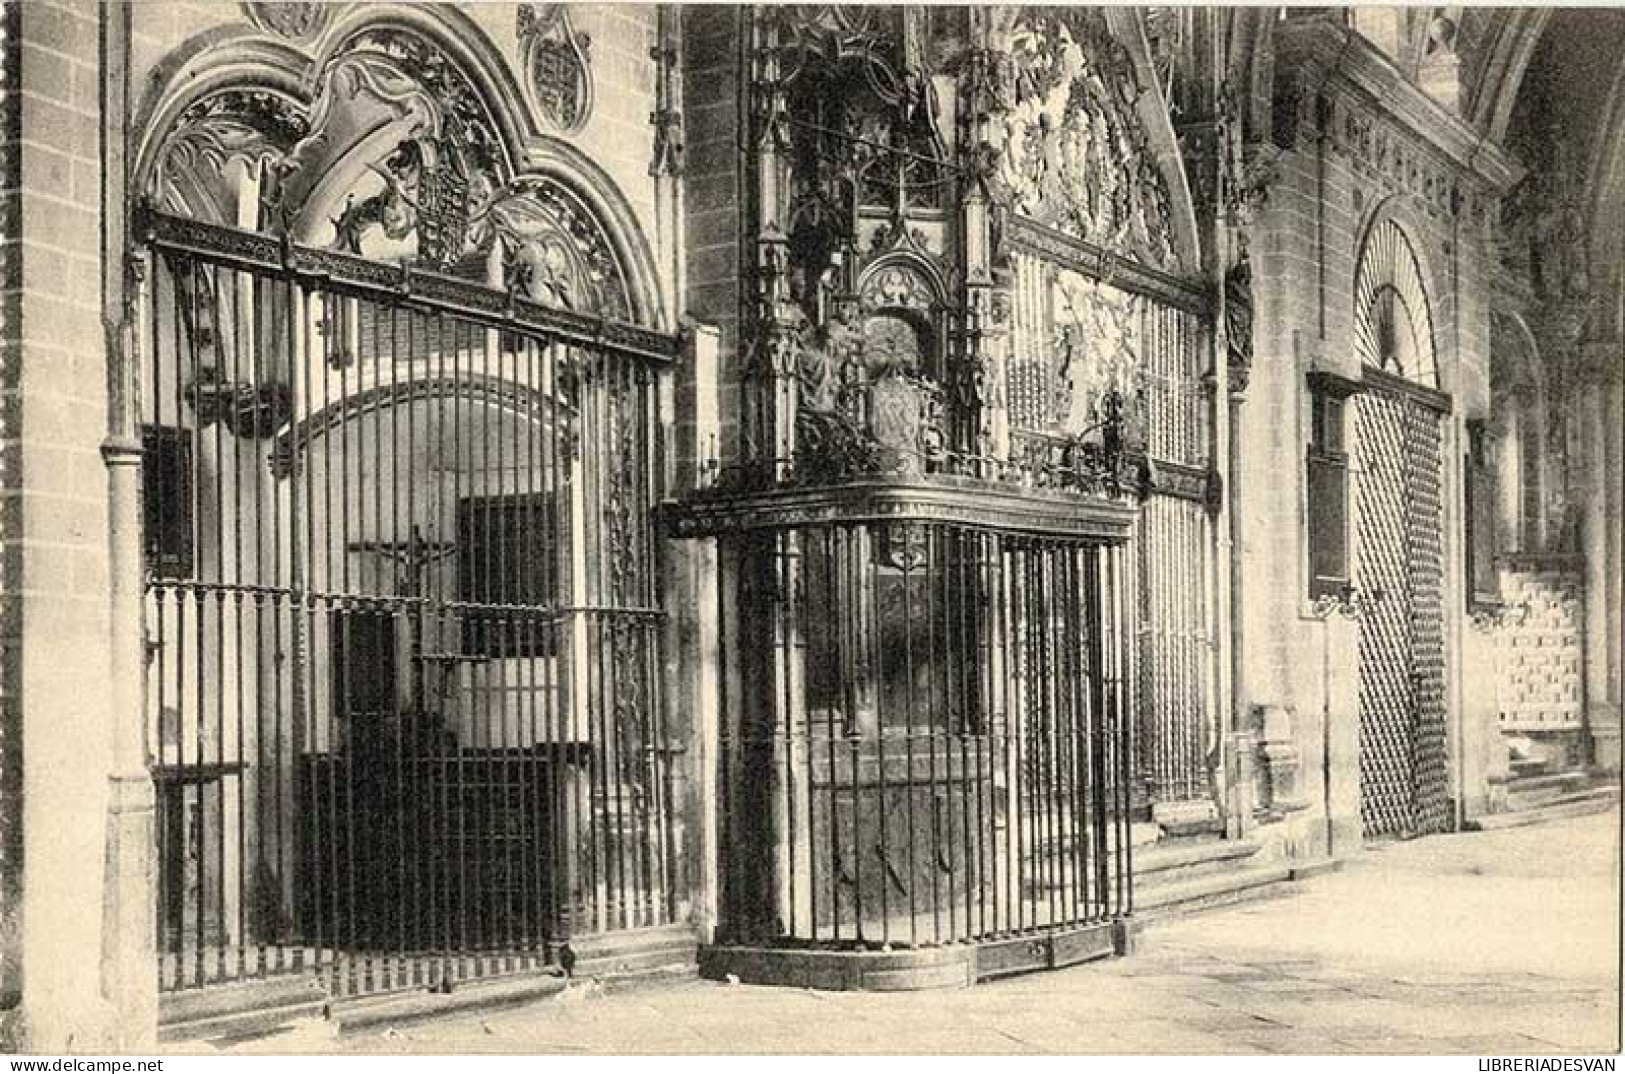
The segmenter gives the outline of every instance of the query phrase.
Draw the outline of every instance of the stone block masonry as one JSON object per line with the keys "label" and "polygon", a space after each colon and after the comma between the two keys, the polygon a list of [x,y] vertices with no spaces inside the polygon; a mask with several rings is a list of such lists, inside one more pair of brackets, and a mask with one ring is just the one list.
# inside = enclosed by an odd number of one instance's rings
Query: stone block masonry
{"label": "stone block masonry", "polygon": [[[5,899],[25,920],[7,988],[20,991],[28,1047],[48,1051],[95,1048],[112,1011],[98,987],[104,937],[101,899],[111,744],[108,722],[109,644],[107,485],[99,451],[107,430],[106,361],[99,286],[74,284],[98,279],[102,245],[100,202],[101,138],[99,87],[102,12],[93,2],[33,0],[6,6],[7,56],[3,357],[0,369],[0,504],[0,722],[6,741],[0,776],[8,881],[19,848],[28,867],[20,898]],[[15,767],[18,731],[28,750],[20,780]]]}
{"label": "stone block masonry", "polygon": [[1511,561],[1503,574],[1502,593],[1512,612],[1498,631],[1497,693],[1500,728],[1508,732],[1579,731],[1583,724],[1582,644],[1585,619],[1582,578],[1577,567]]}
{"label": "stone block masonry", "polygon": [[20,217],[20,2],[0,2],[0,1051],[15,1049],[21,986],[21,938],[23,758],[22,713],[19,659],[21,654],[20,577],[20,502],[18,498],[22,425],[18,396],[20,377],[20,345],[21,251],[17,236]]}

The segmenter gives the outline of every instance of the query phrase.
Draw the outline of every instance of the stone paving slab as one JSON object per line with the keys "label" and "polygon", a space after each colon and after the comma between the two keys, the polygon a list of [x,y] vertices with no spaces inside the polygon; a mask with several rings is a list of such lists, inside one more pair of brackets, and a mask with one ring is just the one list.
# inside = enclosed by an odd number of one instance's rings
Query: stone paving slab
{"label": "stone paving slab", "polygon": [[1265,905],[1226,907],[1152,925],[1135,956],[951,991],[876,995],[726,985],[695,980],[608,994],[582,986],[551,1002],[332,1040],[317,1033],[240,1045],[240,1051],[517,1052],[572,1054],[1489,1054],[1618,1051],[1618,818],[1604,815],[1498,832],[1442,837],[1382,847]]}

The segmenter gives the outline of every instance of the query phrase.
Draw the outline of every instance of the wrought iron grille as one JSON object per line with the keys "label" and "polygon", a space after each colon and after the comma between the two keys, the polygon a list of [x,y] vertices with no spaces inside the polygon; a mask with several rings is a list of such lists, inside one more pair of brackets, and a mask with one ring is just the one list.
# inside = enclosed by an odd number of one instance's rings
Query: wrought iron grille
{"label": "wrought iron grille", "polygon": [[1148,457],[1156,474],[1136,532],[1134,573],[1128,582],[1138,608],[1138,640],[1130,682],[1139,773],[1138,804],[1211,800],[1210,758],[1217,746],[1217,711],[1212,694],[1213,669],[1209,489],[1212,426],[1210,392],[1205,380],[1208,335],[1201,314],[1149,295],[1135,294],[1078,273],[1065,258],[1020,249],[1014,256],[1013,334],[1006,385],[1013,446],[1017,453],[1087,419],[1080,403],[1093,398],[1087,388],[1113,387],[1133,411],[1144,442],[1133,446]]}
{"label": "wrought iron grille", "polygon": [[[1150,800],[1159,803],[1212,800],[1211,759],[1217,752],[1217,707],[1214,702],[1211,581],[1211,514],[1205,501],[1211,432],[1210,395],[1202,377],[1206,367],[1204,330],[1194,314],[1147,302],[1141,312],[1142,361],[1147,399],[1148,450],[1166,474],[1142,511],[1136,533],[1140,639],[1136,676],[1139,741],[1137,751]],[[1197,477],[1195,497],[1174,490],[1175,470]]]}
{"label": "wrought iron grille", "polygon": [[335,994],[422,987],[546,964],[571,936],[673,921],[679,880],[673,774],[659,679],[663,622],[649,513],[663,472],[656,384],[662,341],[649,332],[548,311],[456,281],[400,273],[391,287],[372,279],[388,269],[316,251],[260,249],[269,240],[176,222],[152,241],[144,328],[149,748],[160,808],[157,925],[165,990],[293,971],[320,971]]}
{"label": "wrought iron grille", "polygon": [[729,540],[737,567],[724,613],[724,651],[738,652],[728,679],[719,779],[723,941],[843,947],[932,945],[1106,921],[1130,911],[1128,830],[1130,746],[1126,700],[1127,610],[1122,596],[1122,546],[1013,534],[948,523],[853,521],[762,531]]}
{"label": "wrought iron grille", "polygon": [[1444,703],[1443,577],[1439,426],[1438,414],[1403,395],[1374,387],[1361,394],[1357,410],[1359,443],[1359,590],[1373,598],[1360,620],[1359,732],[1362,824],[1367,836],[1412,836],[1448,828],[1448,765]]}

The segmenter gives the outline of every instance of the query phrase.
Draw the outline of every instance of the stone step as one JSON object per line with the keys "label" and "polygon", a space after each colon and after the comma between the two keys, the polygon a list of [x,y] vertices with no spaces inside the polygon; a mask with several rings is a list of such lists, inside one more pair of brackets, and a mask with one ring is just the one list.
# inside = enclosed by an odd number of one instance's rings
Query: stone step
{"label": "stone step", "polygon": [[689,973],[697,972],[697,937],[691,925],[672,925],[581,938],[573,944],[577,957],[573,975],[579,979],[602,978],[620,978],[650,974],[666,976],[681,972],[684,966]]}
{"label": "stone step", "polygon": [[298,1024],[326,1021],[327,1005],[325,999],[320,1001],[268,1006],[250,1005],[217,1014],[188,1020],[161,1020],[157,1031],[158,1041],[168,1043],[195,1041],[226,1042],[268,1036]]}
{"label": "stone step", "polygon": [[1603,786],[1589,789],[1565,796],[1542,806],[1510,812],[1489,814],[1465,821],[1464,828],[1470,831],[1495,831],[1616,810],[1619,804],[1619,790],[1617,786]]}
{"label": "stone step", "polygon": [[1134,907],[1137,916],[1152,919],[1202,910],[1245,900],[1282,894],[1290,890],[1289,882],[1294,878],[1294,867],[1285,861],[1228,870],[1173,883],[1155,885],[1148,889],[1136,889]]}
{"label": "stone step", "polygon": [[1259,851],[1258,844],[1245,840],[1171,840],[1134,853],[1133,865],[1137,892],[1153,887],[1244,867]]}
{"label": "stone step", "polygon": [[199,1022],[230,1015],[251,1008],[289,1008],[314,1006],[319,1009],[327,1000],[327,993],[319,977],[313,972],[290,972],[265,977],[162,992],[159,999],[159,1024]]}
{"label": "stone step", "polygon": [[[288,1033],[331,1036],[406,1023],[466,1010],[491,1009],[525,1003],[560,994],[574,986],[558,969],[551,968],[460,982],[451,992],[431,992],[421,988],[332,1000],[317,977],[303,975],[224,985],[168,994],[164,997],[159,1038],[167,1042],[244,1040]],[[578,938],[575,978],[608,988],[623,989],[644,982],[694,976],[697,972],[696,937],[691,926],[658,927]]]}
{"label": "stone step", "polygon": [[452,1014],[519,1006],[562,994],[571,986],[569,980],[551,969],[461,983],[449,993],[418,991],[357,998],[334,1003],[328,1012],[335,1034],[345,1035],[392,1026],[409,1024]]}
{"label": "stone step", "polygon": [[1535,808],[1548,804],[1564,796],[1585,788],[1591,780],[1583,770],[1517,778],[1506,783],[1507,811]]}

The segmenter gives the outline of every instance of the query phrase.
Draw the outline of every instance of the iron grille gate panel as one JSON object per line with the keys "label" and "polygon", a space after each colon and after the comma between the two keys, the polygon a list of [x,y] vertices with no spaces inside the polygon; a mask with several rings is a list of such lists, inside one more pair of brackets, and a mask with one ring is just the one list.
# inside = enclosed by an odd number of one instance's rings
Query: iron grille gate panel
{"label": "iron grille gate panel", "polygon": [[853,522],[765,532],[732,541],[736,588],[721,617],[738,660],[728,676],[719,779],[723,942],[845,947],[930,946],[1110,920],[1130,911],[1128,821],[1131,762],[1126,673],[1128,607],[1122,599],[1123,549],[1077,541],[1022,536],[951,524]]}
{"label": "iron grille gate panel", "polygon": [[1208,513],[1203,503],[1161,494],[1147,499],[1136,528],[1137,587],[1140,643],[1136,661],[1138,760],[1153,803],[1194,802],[1212,798],[1209,759],[1217,744],[1210,695],[1212,661],[1207,584]]}
{"label": "iron grille gate panel", "polygon": [[154,255],[144,341],[143,417],[150,446],[146,476],[149,748],[160,806],[158,928],[161,984],[166,990],[319,967],[336,994],[436,985],[545,964],[570,935],[672,922],[678,885],[673,777],[660,691],[661,614],[649,513],[661,474],[655,377],[646,358],[520,325],[429,308],[409,297],[160,246]]}
{"label": "iron grille gate panel", "polygon": [[1360,395],[1357,411],[1361,468],[1359,484],[1359,590],[1375,598],[1360,621],[1359,729],[1362,826],[1367,836],[1417,835],[1448,828],[1448,763],[1444,703],[1444,630],[1440,421],[1435,411],[1396,393],[1372,387]]}
{"label": "iron grille gate panel", "polygon": [[[1152,803],[1189,803],[1212,801],[1211,762],[1217,747],[1217,714],[1213,694],[1212,604],[1209,597],[1211,535],[1209,506],[1199,498],[1159,490],[1146,500],[1136,532],[1140,643],[1136,654],[1137,753],[1146,790]],[[1208,364],[1206,333],[1199,318],[1187,312],[1146,300],[1140,307],[1140,356],[1151,457],[1161,466],[1175,466],[1204,474],[1209,466],[1212,430],[1210,389],[1203,378]]]}
{"label": "iron grille gate panel", "polygon": [[1018,249],[1011,254],[1014,276],[1008,403],[1013,443],[1035,444],[1065,428],[1066,412],[1091,379],[1111,380],[1129,392],[1143,412],[1147,441],[1143,446],[1157,468],[1172,479],[1175,469],[1183,475],[1148,497],[1135,538],[1136,551],[1126,593],[1138,611],[1138,632],[1129,684],[1137,760],[1136,805],[1212,802],[1211,760],[1217,753],[1218,715],[1213,694],[1213,603],[1209,600],[1212,539],[1208,507],[1190,485],[1204,486],[1211,462],[1212,400],[1205,376],[1209,363],[1209,331],[1199,314],[1101,282],[1087,283],[1075,270],[1049,256]]}

